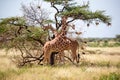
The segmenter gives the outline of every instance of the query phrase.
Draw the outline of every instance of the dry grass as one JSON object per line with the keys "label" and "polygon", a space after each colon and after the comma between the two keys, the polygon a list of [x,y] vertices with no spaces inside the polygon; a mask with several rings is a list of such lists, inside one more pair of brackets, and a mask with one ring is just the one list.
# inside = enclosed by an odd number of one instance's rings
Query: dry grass
{"label": "dry grass", "polygon": [[8,72],[11,74],[5,74],[9,77],[6,77],[6,80],[93,80],[95,77],[95,80],[97,80],[100,78],[98,77],[105,74],[108,75],[110,73],[116,72],[114,73],[119,73],[120,70],[117,68],[113,67],[107,68],[109,67],[78,67],[72,66],[66,67],[60,66],[62,67],[56,67],[44,66],[42,67],[38,67],[26,68],[22,68],[21,71],[22,71],[21,73],[19,69],[17,70],[11,70],[11,73],[10,71],[6,71],[6,73]]}
{"label": "dry grass", "polygon": [[90,65],[90,64],[96,66],[108,66],[106,67],[112,66],[119,67],[120,69],[120,56],[116,55],[109,55],[95,54],[87,54],[89,55],[85,55],[83,56],[83,60],[81,61],[85,62]]}
{"label": "dry grass", "polygon": [[98,51],[102,51],[103,54],[107,54],[120,55],[120,47],[87,47],[87,50]]}
{"label": "dry grass", "polygon": [[[12,53],[16,54],[16,52],[12,51],[9,52],[11,53],[6,55],[5,51],[3,50],[0,51],[0,80],[99,80],[101,75],[110,75],[108,74],[113,73],[120,74],[120,65],[117,64],[120,64],[120,55],[118,55],[119,52],[120,54],[120,47],[116,47],[118,48],[88,48],[88,50],[92,50],[94,51],[99,50],[103,52],[104,53],[98,54],[87,54],[83,56],[82,57],[81,62],[79,67],[77,67],[71,64],[62,65],[52,66],[37,66],[29,67],[17,68],[14,63],[11,62],[10,59],[9,59],[12,54]],[[113,51],[111,52],[116,53],[116,52],[118,53],[114,55],[109,54],[112,53],[109,51]],[[82,63],[86,62],[85,63],[85,64]],[[117,79],[113,79],[116,80],[118,80]]]}

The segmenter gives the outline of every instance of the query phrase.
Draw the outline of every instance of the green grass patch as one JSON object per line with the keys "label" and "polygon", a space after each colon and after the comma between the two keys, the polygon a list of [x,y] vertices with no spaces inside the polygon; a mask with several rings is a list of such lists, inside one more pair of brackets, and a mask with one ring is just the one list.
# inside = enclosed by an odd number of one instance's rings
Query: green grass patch
{"label": "green grass patch", "polygon": [[120,73],[117,73],[113,72],[115,73],[111,73],[108,75],[101,75],[99,79],[100,80],[120,80]]}
{"label": "green grass patch", "polygon": [[0,80],[6,80],[10,78],[8,77],[14,76],[18,76],[23,73],[27,71],[29,69],[25,68],[21,68],[17,70],[11,69],[9,69],[5,71],[1,71],[0,69]]}

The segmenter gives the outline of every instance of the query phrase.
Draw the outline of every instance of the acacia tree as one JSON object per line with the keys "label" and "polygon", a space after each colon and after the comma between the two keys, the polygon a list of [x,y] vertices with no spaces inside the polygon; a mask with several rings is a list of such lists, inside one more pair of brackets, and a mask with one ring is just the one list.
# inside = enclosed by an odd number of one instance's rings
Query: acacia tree
{"label": "acacia tree", "polygon": [[12,61],[14,61],[17,65],[18,66],[25,66],[23,65],[29,64],[34,62],[35,63],[39,63],[41,60],[40,56],[42,53],[41,54],[42,47],[44,44],[46,40],[47,34],[47,32],[43,31],[41,28],[33,26],[30,26],[26,24],[26,20],[22,17],[12,17],[10,18],[0,19],[0,49],[2,48],[6,48],[6,50],[8,50],[15,49],[18,53],[20,50],[20,54],[18,55],[13,55]]}
{"label": "acacia tree", "polygon": [[[51,7],[55,9],[56,11],[54,15],[54,19],[55,23],[56,31],[59,30],[62,24],[62,17],[64,16],[68,18],[66,19],[68,19],[66,23],[69,24],[76,20],[80,20],[86,22],[86,23],[88,27],[91,23],[95,23],[93,24],[98,25],[100,23],[104,23],[108,25],[108,26],[111,25],[111,20],[110,16],[106,15],[105,16],[105,11],[98,11],[100,10],[94,11],[94,12],[89,9],[89,2],[85,3],[87,4],[81,4],[83,5],[76,4],[78,3],[73,1],[75,0],[43,0],[45,1],[49,3],[50,3]],[[50,55],[53,56],[55,55]],[[52,54],[54,54],[53,52]]]}

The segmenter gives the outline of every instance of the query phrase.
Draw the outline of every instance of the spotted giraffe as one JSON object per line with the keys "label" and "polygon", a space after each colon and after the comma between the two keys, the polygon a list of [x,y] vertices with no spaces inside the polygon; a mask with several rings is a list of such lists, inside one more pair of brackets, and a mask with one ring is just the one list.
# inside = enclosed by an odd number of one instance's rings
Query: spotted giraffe
{"label": "spotted giraffe", "polygon": [[[69,50],[73,50],[74,51],[75,49],[76,51],[79,46],[78,41],[73,39],[67,38],[69,37],[63,37],[66,38],[67,41],[71,41],[69,42],[73,45],[68,45],[73,47],[69,47],[68,51]],[[51,26],[53,25],[49,25],[48,23],[48,25],[43,27],[44,30],[46,30],[50,29],[53,33],[55,36],[56,37],[60,34]],[[59,53],[61,52],[59,52],[58,56],[59,55],[60,62],[61,61],[63,60],[64,62],[63,55],[64,57],[64,52]]]}
{"label": "spotted giraffe", "polygon": [[61,37],[61,35],[58,36],[53,39],[53,40],[46,42],[43,48],[44,56],[44,62],[47,61],[47,63],[50,62],[50,56],[52,52],[59,52],[59,54],[61,54],[65,51],[63,50],[67,50],[71,49],[72,53],[73,62],[75,59],[78,64],[79,60],[77,56],[76,50],[77,50],[78,44],[76,44],[77,46],[74,46],[71,41],[65,38]]}
{"label": "spotted giraffe", "polygon": [[[71,50],[72,54],[73,62],[75,59],[78,64],[79,60],[79,59],[77,55],[76,51],[79,45],[77,41],[75,40],[71,40],[73,39],[68,38],[65,36],[67,32],[66,31],[67,24],[66,23],[67,18],[65,17],[63,17],[62,20],[62,29],[60,33],[60,34],[54,34],[56,35],[54,39],[50,41],[46,42],[43,48],[44,55],[44,59],[43,62],[47,61],[47,63],[50,62],[50,57],[52,52],[59,52],[59,55],[60,53],[63,57],[63,54],[64,50]],[[52,31],[56,33],[55,30],[51,29],[54,30]]]}

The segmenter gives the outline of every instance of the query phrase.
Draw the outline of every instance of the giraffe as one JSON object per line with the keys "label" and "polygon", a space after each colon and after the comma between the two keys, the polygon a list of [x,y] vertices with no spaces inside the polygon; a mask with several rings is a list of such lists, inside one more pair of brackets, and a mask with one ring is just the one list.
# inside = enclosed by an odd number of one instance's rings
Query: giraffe
{"label": "giraffe", "polygon": [[[73,47],[68,47],[71,48],[67,50],[76,50],[79,46],[79,44],[77,40],[71,39],[67,37],[66,38],[65,36],[66,40],[70,40],[71,43]],[[52,26],[52,25],[47,24],[49,25],[43,27],[43,30],[47,30],[50,29],[55,36],[56,37],[61,33],[58,33]],[[62,52],[58,54],[59,56],[60,61],[63,61],[61,60],[64,55],[64,52]],[[70,44],[69,46],[71,46]],[[75,49],[72,49],[73,48]]]}
{"label": "giraffe", "polygon": [[[58,34],[59,33],[55,32],[55,29],[54,31],[52,27],[51,29],[55,35],[55,38],[53,40],[46,42],[43,48],[44,56],[44,58],[43,62],[45,63],[46,60],[48,64],[49,61],[50,63],[50,57],[52,52],[60,52],[58,53],[62,56],[64,56],[63,52],[65,51],[63,50],[71,50],[72,52],[72,57],[74,62],[75,59],[78,64],[79,60],[79,56],[78,58],[76,51],[79,46],[78,42],[76,41],[78,40],[73,40],[69,38],[68,38],[65,36],[67,32],[66,27],[67,27],[67,23],[66,22],[67,18],[66,17],[62,17],[62,28],[60,33]],[[49,28],[52,26],[47,27]]]}
{"label": "giraffe", "polygon": [[[78,46],[76,46],[72,44],[73,42],[68,39],[61,37],[61,35],[58,35],[58,36],[53,39],[53,40],[46,42],[43,48],[44,56],[44,61],[43,62],[47,61],[48,63],[50,60],[50,56],[52,52],[59,52],[59,54],[61,54],[65,51],[63,50],[69,50],[69,48],[72,52],[72,57],[74,62],[75,59],[78,64],[79,60],[80,59],[78,59],[76,51],[79,45],[78,44],[77,42],[76,45]],[[75,41],[74,42],[75,44]]]}

